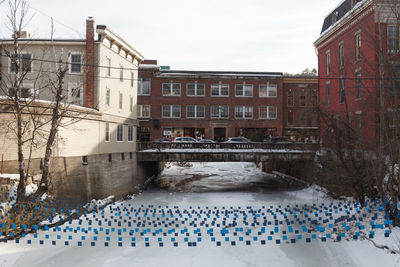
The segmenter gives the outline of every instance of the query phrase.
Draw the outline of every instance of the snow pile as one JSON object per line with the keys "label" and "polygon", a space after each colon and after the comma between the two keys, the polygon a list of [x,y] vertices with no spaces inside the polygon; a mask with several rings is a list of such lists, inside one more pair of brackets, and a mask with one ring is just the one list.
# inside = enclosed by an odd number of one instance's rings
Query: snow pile
{"label": "snow pile", "polygon": [[90,212],[98,210],[113,202],[115,198],[116,197],[112,195],[102,200],[96,200],[94,199],[89,202],[89,203],[84,206],[84,209],[88,212]]}
{"label": "snow pile", "polygon": [[32,183],[26,186],[26,191],[25,195],[28,196],[32,195],[32,194],[36,193],[36,192],[38,188],[39,187],[35,184]]}

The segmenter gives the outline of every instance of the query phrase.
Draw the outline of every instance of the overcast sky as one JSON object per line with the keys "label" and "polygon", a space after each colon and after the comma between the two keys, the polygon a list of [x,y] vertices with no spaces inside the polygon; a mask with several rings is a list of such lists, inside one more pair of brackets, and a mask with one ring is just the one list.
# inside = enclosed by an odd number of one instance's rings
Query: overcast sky
{"label": "overcast sky", "polygon": [[[317,58],[313,43],[319,36],[324,18],[341,0],[198,0],[70,0],[66,1],[54,0],[29,0],[31,20],[26,29],[35,38],[48,38],[50,30],[50,15],[55,19],[56,37],[63,38],[82,38],[85,33],[85,21],[88,16],[93,16],[97,24],[105,24],[122,37],[144,55],[146,59],[157,59],[160,65],[167,65],[176,70],[221,70],[244,71],[262,71],[298,73],[307,68],[317,68]],[[4,2],[0,7],[0,36],[9,38],[10,34],[5,26],[8,5]]]}

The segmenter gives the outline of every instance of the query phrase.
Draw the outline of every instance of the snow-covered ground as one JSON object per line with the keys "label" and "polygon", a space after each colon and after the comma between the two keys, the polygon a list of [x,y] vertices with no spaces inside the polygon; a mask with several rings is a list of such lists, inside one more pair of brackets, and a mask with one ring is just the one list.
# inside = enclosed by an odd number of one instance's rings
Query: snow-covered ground
{"label": "snow-covered ground", "polygon": [[[370,233],[372,220],[364,215],[376,213],[375,203],[370,202],[368,206],[370,210],[360,208],[358,204],[350,201],[335,201],[327,198],[317,187],[296,191],[254,192],[205,192],[199,193],[156,190],[147,191],[128,200],[114,203],[103,210],[88,213],[76,220],[68,222],[61,226],[31,234],[19,240],[0,244],[0,266],[175,266],[180,267],[195,266],[231,266],[308,266],[400,266],[400,256],[377,248],[357,234]],[[199,167],[183,168],[175,166],[166,169],[162,175],[190,176],[191,171],[216,177],[229,171],[238,176],[230,180],[235,181],[241,176],[253,179],[259,172],[255,167],[251,167],[246,163],[226,164],[213,172],[210,162]],[[376,227],[373,240],[377,243],[390,245],[393,249],[399,249],[400,241],[400,231],[395,228],[388,238],[384,236],[386,228],[379,212],[373,222]],[[229,174],[220,176],[225,180],[229,180]],[[203,179],[195,181],[200,183]],[[341,241],[336,240],[342,236]]]}

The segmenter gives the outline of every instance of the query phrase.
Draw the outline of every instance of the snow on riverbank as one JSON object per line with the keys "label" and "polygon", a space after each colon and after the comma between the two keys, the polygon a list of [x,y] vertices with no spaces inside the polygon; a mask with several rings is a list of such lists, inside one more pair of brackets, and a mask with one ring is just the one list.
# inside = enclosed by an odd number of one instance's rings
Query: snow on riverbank
{"label": "snow on riverbank", "polygon": [[[400,266],[400,256],[389,253],[385,250],[375,248],[371,243],[356,234],[374,232],[374,241],[379,244],[387,244],[394,248],[400,244],[399,229],[394,228],[390,237],[385,237],[386,227],[375,202],[369,203],[370,211],[379,215],[372,221],[377,228],[372,229],[371,218],[367,217],[369,211],[350,201],[335,201],[327,197],[318,186],[296,191],[272,191],[260,193],[248,192],[226,192],[188,193],[158,190],[147,191],[128,200],[116,202],[108,206],[103,210],[95,210],[55,228],[30,234],[16,242],[0,243],[0,266],[8,267],[15,266],[138,266],[211,267],[280,266],[284,267],[299,266],[315,267],[326,266],[354,266],[358,267],[379,266],[391,267]],[[201,175],[206,177],[195,182],[210,184],[206,179],[212,177],[238,184],[242,180],[262,179],[262,172],[249,163],[224,163],[213,165],[198,163],[191,168],[174,166],[165,169],[162,176],[176,176],[178,181],[188,176]],[[343,233],[344,237],[339,241],[337,240]]]}

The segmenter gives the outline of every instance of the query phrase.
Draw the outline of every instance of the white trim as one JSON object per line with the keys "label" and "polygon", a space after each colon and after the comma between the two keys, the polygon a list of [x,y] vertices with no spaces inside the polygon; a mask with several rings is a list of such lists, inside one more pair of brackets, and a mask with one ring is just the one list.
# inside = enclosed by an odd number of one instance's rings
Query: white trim
{"label": "white trim", "polygon": [[[69,74],[81,74],[83,71],[83,53],[79,51],[69,51],[68,54],[69,54],[68,59],[69,66],[68,70]],[[80,55],[81,59],[80,64],[80,72],[72,72],[72,62],[71,60],[73,55]]]}

